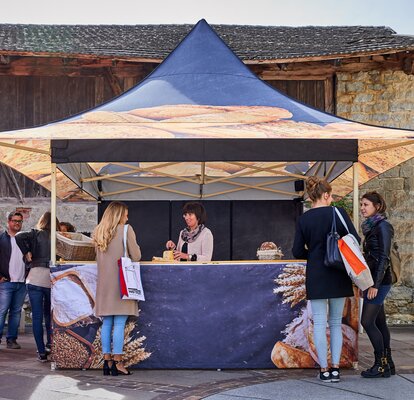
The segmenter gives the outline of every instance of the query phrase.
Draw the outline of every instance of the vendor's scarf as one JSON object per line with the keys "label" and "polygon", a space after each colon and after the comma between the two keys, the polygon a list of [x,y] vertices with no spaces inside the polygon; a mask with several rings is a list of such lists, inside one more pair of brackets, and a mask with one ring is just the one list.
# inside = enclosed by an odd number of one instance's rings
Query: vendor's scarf
{"label": "vendor's scarf", "polygon": [[192,231],[190,231],[190,229],[188,227],[183,230],[181,236],[182,240],[187,243],[191,243],[195,241],[205,227],[202,223],[201,225],[198,225],[197,228]]}
{"label": "vendor's scarf", "polygon": [[365,219],[361,226],[364,236],[366,236],[371,230],[374,226],[375,226],[381,221],[387,218],[386,217],[384,214],[382,214],[378,213],[374,215]]}

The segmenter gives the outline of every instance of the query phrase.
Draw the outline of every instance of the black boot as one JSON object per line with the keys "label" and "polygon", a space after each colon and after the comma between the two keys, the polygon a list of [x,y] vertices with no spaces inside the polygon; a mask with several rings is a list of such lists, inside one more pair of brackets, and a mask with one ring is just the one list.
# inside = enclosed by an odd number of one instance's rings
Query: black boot
{"label": "black boot", "polygon": [[388,364],[390,369],[391,375],[395,375],[396,374],[395,365],[392,358],[391,352],[391,348],[385,348],[385,355],[387,359]]}
{"label": "black boot", "polygon": [[114,362],[110,360],[106,360],[105,358],[103,366],[103,375],[105,376],[109,376],[111,373],[111,366],[109,364],[111,361],[112,363]]}
{"label": "black boot", "polygon": [[365,378],[379,378],[383,377],[387,378],[391,376],[390,368],[387,362],[387,359],[385,355],[386,354],[374,352],[375,359],[374,364],[371,368],[361,372],[361,376]]}

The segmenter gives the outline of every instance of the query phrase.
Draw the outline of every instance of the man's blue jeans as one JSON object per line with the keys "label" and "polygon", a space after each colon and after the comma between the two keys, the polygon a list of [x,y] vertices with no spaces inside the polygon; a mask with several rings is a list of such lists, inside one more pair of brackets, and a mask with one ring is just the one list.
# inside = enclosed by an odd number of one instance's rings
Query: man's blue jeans
{"label": "man's blue jeans", "polygon": [[26,293],[26,287],[24,283],[16,282],[2,282],[0,285],[0,340],[2,337],[7,312],[9,312],[8,323],[8,332],[6,338],[8,340],[12,340],[18,338],[18,329],[20,322],[22,308]]}
{"label": "man's blue jeans", "polygon": [[38,354],[45,354],[45,348],[43,324],[44,319],[47,338],[47,344],[51,345],[51,289],[29,284],[28,283],[27,288],[32,310],[32,322],[33,332],[37,348]]}

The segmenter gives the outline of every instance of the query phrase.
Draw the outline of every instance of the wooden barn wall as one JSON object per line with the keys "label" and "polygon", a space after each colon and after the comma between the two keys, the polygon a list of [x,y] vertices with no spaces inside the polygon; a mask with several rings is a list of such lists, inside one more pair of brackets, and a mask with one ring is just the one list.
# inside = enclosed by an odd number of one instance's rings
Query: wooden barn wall
{"label": "wooden barn wall", "polygon": [[332,106],[334,102],[334,92],[329,90],[333,86],[329,80],[297,80],[291,81],[274,80],[266,82],[276,89],[285,94],[308,105],[321,110],[329,112],[333,112]]}
{"label": "wooden barn wall", "polygon": [[16,198],[20,201],[24,198],[46,197],[50,197],[50,192],[42,186],[32,180],[25,177],[25,176],[0,162],[0,198]]}

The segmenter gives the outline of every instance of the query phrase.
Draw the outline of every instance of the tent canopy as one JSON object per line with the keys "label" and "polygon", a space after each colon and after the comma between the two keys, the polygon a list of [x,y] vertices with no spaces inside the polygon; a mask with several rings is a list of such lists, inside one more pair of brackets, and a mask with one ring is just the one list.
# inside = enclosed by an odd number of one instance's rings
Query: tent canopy
{"label": "tent canopy", "polygon": [[[294,190],[294,182],[312,174],[324,175],[331,181],[341,175],[357,160],[361,161],[361,182],[366,180],[413,156],[413,146],[398,148],[391,147],[414,136],[412,131],[374,127],[345,120],[304,105],[282,94],[255,76],[234,54],[205,21],[201,20],[181,43],[150,76],[124,94],[92,110],[59,122],[37,128],[0,133],[0,141],[13,147],[13,153],[9,148],[4,162],[47,185],[45,162],[51,162],[47,153],[51,148],[51,159],[69,179],[95,198],[132,200],[189,199],[286,199],[299,197],[303,194]],[[37,149],[36,162],[27,165],[15,154],[28,148]],[[62,177],[57,191],[61,197],[69,196],[73,187]],[[388,158],[373,153],[364,159],[363,152],[382,149],[388,152]],[[342,192],[349,191],[349,180],[346,175],[342,177]]]}

